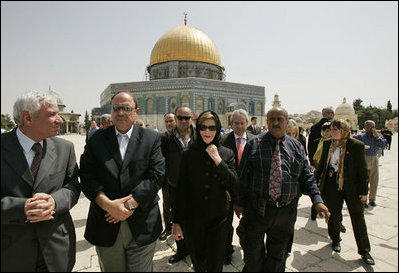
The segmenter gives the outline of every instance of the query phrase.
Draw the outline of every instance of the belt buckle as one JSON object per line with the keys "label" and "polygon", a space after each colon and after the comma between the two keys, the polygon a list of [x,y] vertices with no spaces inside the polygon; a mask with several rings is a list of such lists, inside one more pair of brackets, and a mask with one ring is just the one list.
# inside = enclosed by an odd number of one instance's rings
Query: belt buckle
{"label": "belt buckle", "polygon": [[275,203],[276,207],[281,207],[281,202],[277,201]]}

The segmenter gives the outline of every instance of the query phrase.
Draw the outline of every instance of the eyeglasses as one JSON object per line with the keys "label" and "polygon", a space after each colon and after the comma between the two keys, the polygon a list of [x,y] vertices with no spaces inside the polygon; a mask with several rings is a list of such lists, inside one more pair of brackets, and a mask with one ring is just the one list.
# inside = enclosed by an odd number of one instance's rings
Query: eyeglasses
{"label": "eyeglasses", "polygon": [[201,130],[199,131],[207,131],[205,130],[209,129],[209,131],[216,131],[217,127],[215,125],[209,126],[204,125],[200,125],[199,129]]}
{"label": "eyeglasses", "polygon": [[191,119],[191,116],[177,116],[178,121],[179,120],[184,120],[182,119],[187,120]]}
{"label": "eyeglasses", "polygon": [[114,111],[119,112],[121,110],[123,110],[125,112],[131,112],[133,109],[133,107],[127,106],[114,106],[112,107]]}

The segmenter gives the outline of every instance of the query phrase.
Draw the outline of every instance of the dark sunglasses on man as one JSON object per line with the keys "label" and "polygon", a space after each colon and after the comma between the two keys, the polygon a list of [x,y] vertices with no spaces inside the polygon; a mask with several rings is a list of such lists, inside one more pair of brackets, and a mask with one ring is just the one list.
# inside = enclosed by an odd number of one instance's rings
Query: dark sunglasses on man
{"label": "dark sunglasses on man", "polygon": [[177,119],[181,121],[181,120],[185,119],[183,120],[188,120],[192,117],[190,116],[177,116]]}
{"label": "dark sunglasses on man", "polygon": [[134,109],[132,107],[128,106],[114,106],[112,107],[114,111],[119,112],[121,110],[123,110],[125,112],[130,112]]}
{"label": "dark sunglasses on man", "polygon": [[217,127],[214,125],[210,126],[202,125],[204,124],[200,125],[199,129],[201,130],[199,131],[206,131],[208,129],[210,131],[216,131]]}

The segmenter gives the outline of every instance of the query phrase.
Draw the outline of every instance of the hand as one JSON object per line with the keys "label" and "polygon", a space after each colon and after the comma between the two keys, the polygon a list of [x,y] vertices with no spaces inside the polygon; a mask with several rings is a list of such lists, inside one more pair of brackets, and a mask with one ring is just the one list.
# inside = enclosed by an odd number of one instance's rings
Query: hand
{"label": "hand", "polygon": [[317,203],[316,205],[315,203],[315,208],[318,213],[320,217],[325,218],[325,221],[327,224],[330,217],[331,214],[326,206],[322,203]]}
{"label": "hand", "polygon": [[365,150],[371,149],[370,148],[370,146],[369,145],[365,145]]}
{"label": "hand", "polygon": [[359,199],[363,202],[365,202],[367,199],[367,195],[359,195]]}
{"label": "hand", "polygon": [[182,239],[184,239],[183,231],[182,230],[180,224],[177,224],[173,223],[172,228],[172,234],[175,240],[178,241]]}
{"label": "hand", "polygon": [[24,212],[26,216],[26,219],[33,223],[50,220],[54,219],[53,215],[55,214],[55,201],[52,196],[46,193],[36,193],[33,197],[26,200],[24,208]]}
{"label": "hand", "polygon": [[233,208],[236,215],[240,220],[241,216],[242,215],[243,215],[244,208],[239,206],[234,205]]}
{"label": "hand", "polygon": [[119,199],[111,200],[108,203],[106,209],[104,209],[108,212],[105,214],[106,221],[114,224],[119,222],[125,220],[132,215],[133,215],[134,211],[135,210],[131,211],[125,207],[125,202],[131,198],[132,198],[132,195],[130,195]]}
{"label": "hand", "polygon": [[206,148],[206,151],[215,163],[217,167],[218,166],[222,160],[218,152],[218,150],[217,148],[213,143]]}

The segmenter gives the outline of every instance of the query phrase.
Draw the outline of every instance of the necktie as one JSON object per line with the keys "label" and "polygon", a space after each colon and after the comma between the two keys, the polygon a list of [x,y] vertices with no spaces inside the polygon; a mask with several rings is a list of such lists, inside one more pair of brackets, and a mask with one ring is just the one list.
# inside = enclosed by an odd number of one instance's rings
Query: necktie
{"label": "necktie", "polygon": [[237,143],[238,159],[238,165],[240,164],[241,158],[243,153],[244,147],[242,144],[242,137],[238,137],[240,138],[237,138]]}
{"label": "necktie", "polygon": [[38,170],[39,169],[42,158],[42,148],[40,143],[35,143],[34,145],[33,143],[32,149],[35,153],[35,156],[31,165],[31,171],[34,179],[35,181],[36,177]]}
{"label": "necktie", "polygon": [[281,195],[282,177],[281,158],[279,140],[277,140],[276,143],[276,147],[274,152],[272,156],[272,161],[270,173],[269,192],[269,196],[274,200],[275,200]]}

